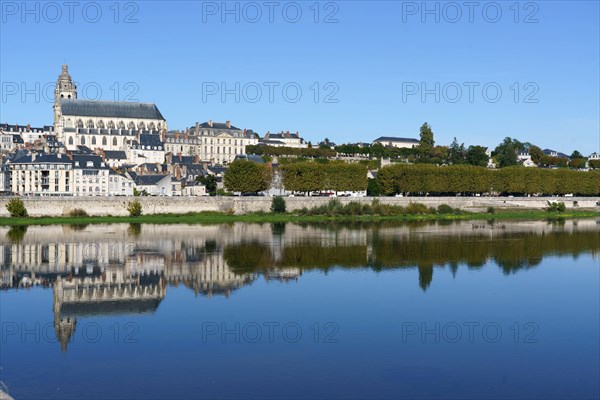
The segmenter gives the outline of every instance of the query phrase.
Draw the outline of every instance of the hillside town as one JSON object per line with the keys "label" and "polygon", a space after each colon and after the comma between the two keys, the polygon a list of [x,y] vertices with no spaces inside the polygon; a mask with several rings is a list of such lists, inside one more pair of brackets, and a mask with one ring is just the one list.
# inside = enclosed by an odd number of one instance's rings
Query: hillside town
{"label": "hillside town", "polygon": [[[262,135],[248,128],[240,128],[230,121],[219,122],[211,120],[192,123],[184,130],[172,130],[156,104],[146,103],[83,100],[78,98],[77,87],[69,73],[67,65],[63,65],[55,87],[53,108],[54,120],[52,125],[33,127],[28,124],[0,124],[0,149],[2,156],[0,171],[0,192],[4,195],[35,196],[204,196],[229,193],[223,178],[230,165],[238,159],[266,165],[273,171],[270,188],[260,193],[284,195],[295,192],[285,188],[277,171],[278,164],[294,158],[305,160],[325,159],[368,165],[367,178],[373,179],[382,166],[392,163],[429,163],[441,166],[465,164],[495,169],[515,165],[544,168],[566,168],[585,170],[600,168],[600,154],[587,152],[588,157],[577,151],[570,155],[551,149],[542,149],[532,144],[508,138],[494,149],[482,146],[465,146],[456,140],[449,146],[435,146],[430,128],[425,123],[421,130],[421,138],[380,136],[369,143],[350,143],[337,145],[326,138],[316,145],[302,138],[298,132],[283,131],[275,133],[267,132]],[[351,190],[346,195],[367,196],[368,190]],[[426,143],[428,147],[427,158],[421,153]]]}

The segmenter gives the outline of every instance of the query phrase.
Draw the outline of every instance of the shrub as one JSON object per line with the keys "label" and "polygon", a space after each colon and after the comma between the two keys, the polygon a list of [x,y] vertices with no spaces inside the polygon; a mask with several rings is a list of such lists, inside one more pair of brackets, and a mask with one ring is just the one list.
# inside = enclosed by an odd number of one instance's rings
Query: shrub
{"label": "shrub", "polygon": [[442,204],[438,206],[437,211],[440,214],[449,214],[453,213],[454,209],[450,206],[446,204]]}
{"label": "shrub", "polygon": [[285,213],[286,211],[286,203],[284,198],[280,196],[276,196],[272,198],[271,211],[275,213]]}
{"label": "shrub", "polygon": [[18,218],[28,217],[28,213],[26,208],[22,200],[18,198],[13,198],[7,203],[6,208],[9,213],[11,217]]}
{"label": "shrub", "polygon": [[127,205],[127,212],[128,210],[130,216],[133,217],[137,217],[142,215],[142,204],[137,200],[136,200],[129,202]]}
{"label": "shrub", "polygon": [[87,217],[89,216],[87,212],[85,210],[77,208],[72,210],[68,213],[68,216],[73,217]]}
{"label": "shrub", "polygon": [[410,202],[404,211],[408,214],[425,214],[429,213],[427,208],[424,204],[420,203],[416,203]]}
{"label": "shrub", "polygon": [[487,209],[487,213],[490,214],[495,214],[495,208],[491,206],[490,205]]}
{"label": "shrub", "polygon": [[548,200],[548,207],[545,209],[549,212],[564,212],[566,209],[564,202],[549,202]]}

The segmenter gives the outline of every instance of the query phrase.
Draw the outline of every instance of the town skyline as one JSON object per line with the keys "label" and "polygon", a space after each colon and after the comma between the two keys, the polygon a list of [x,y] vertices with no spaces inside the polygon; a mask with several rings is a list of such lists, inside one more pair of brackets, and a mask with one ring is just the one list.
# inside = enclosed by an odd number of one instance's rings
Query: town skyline
{"label": "town skyline", "polygon": [[[538,10],[521,9],[518,17],[506,6],[502,11],[502,20],[493,23],[476,14],[476,21],[447,22],[447,15],[421,15],[423,10],[406,9],[408,2],[371,7],[359,2],[337,4],[337,10],[320,3],[319,24],[313,21],[313,11],[305,4],[298,24],[276,17],[274,21],[249,22],[241,6],[239,18],[206,7],[213,2],[188,2],[178,10],[153,3],[138,3],[133,24],[124,20],[132,11],[122,9],[116,24],[110,9],[104,9],[100,20],[93,23],[76,12],[73,23],[64,18],[51,23],[40,6],[40,16],[22,15],[22,10],[4,10],[1,40],[2,102],[0,122],[11,124],[51,125],[52,88],[60,64],[69,64],[76,80],[89,89],[82,97],[109,101],[134,99],[158,105],[173,129],[184,129],[199,121],[231,121],[237,126],[260,132],[296,131],[314,144],[327,137],[335,143],[369,142],[380,136],[418,137],[418,127],[426,120],[436,133],[436,144],[449,145],[455,137],[463,143],[494,147],[507,136],[570,154],[575,149],[587,154],[600,150],[598,51],[598,3],[584,2],[568,7],[545,3],[538,5]],[[108,54],[101,60],[61,49],[65,28],[79,32],[69,37],[73,48],[85,48],[96,54]],[[175,22],[167,37],[153,28]],[[122,37],[128,37],[137,46],[118,46]],[[14,62],[29,58],[32,51],[37,55],[35,63]],[[294,103],[294,89],[301,88],[302,98]],[[503,94],[496,102],[492,92],[499,87]],[[143,56],[144,62],[130,56],[135,52]],[[582,54],[588,55],[585,63],[576,62]],[[286,98],[281,93],[286,84],[290,90]],[[268,98],[273,87],[273,102]],[[472,88],[474,99],[468,100]],[[377,41],[382,37],[395,40]],[[493,42],[499,36],[506,40]]]}

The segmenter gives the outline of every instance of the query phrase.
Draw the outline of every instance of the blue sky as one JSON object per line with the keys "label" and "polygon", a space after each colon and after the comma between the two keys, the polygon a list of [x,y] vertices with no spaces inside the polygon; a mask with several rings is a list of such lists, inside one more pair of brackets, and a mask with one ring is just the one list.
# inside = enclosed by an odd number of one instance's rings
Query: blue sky
{"label": "blue sky", "polygon": [[66,62],[74,80],[79,83],[79,98],[155,102],[173,129],[182,129],[197,122],[231,120],[234,125],[259,132],[296,131],[314,143],[326,137],[336,142],[371,141],[380,135],[418,137],[419,127],[426,120],[433,128],[437,144],[449,144],[455,136],[462,142],[495,147],[506,135],[569,153],[576,149],[585,154],[600,150],[600,62],[599,1],[583,1],[501,2],[476,2],[472,9],[460,2],[343,1],[339,2],[164,2],[158,1],[110,2],[28,2],[1,1],[0,64],[2,91],[0,122],[37,125],[52,124],[51,94],[62,63]]}

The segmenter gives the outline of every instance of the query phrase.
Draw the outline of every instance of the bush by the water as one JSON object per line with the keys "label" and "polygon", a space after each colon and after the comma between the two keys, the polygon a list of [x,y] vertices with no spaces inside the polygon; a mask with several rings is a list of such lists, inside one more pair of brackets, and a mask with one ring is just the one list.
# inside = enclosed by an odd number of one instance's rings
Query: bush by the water
{"label": "bush by the water", "polygon": [[495,208],[491,206],[490,205],[487,209],[487,213],[490,214],[495,214]]}
{"label": "bush by the water", "polygon": [[77,208],[70,211],[68,214],[71,217],[87,217],[89,216],[87,212],[85,210]]}
{"label": "bush by the water", "polygon": [[275,213],[285,213],[286,211],[286,203],[284,198],[280,196],[276,196],[272,198],[271,211]]}
{"label": "bush by the water", "polygon": [[130,216],[132,217],[136,217],[141,216],[142,212],[142,206],[140,202],[137,200],[136,200],[129,202],[127,205],[127,212],[128,210]]}
{"label": "bush by the water", "polygon": [[548,207],[545,209],[549,212],[562,212],[566,211],[566,207],[564,203],[565,202],[549,202],[548,200]]}
{"label": "bush by the water", "polygon": [[[300,215],[312,216],[316,215],[323,216],[357,216],[362,215],[385,216],[420,215],[428,215],[442,214],[439,209],[429,208],[425,204],[411,202],[406,207],[394,205],[382,204],[378,199],[374,200],[370,203],[363,203],[352,201],[344,205],[337,199],[332,199],[326,204],[310,208],[304,208],[298,211]],[[461,213],[460,209],[454,209],[447,205],[441,209],[449,212],[446,213]]]}
{"label": "bush by the water", "polygon": [[454,209],[450,206],[446,204],[442,204],[438,206],[437,211],[438,214],[452,214],[454,211]]}
{"label": "bush by the water", "polygon": [[22,200],[18,198],[13,198],[7,203],[6,208],[9,213],[11,217],[18,218],[28,217],[28,213],[26,208]]}

